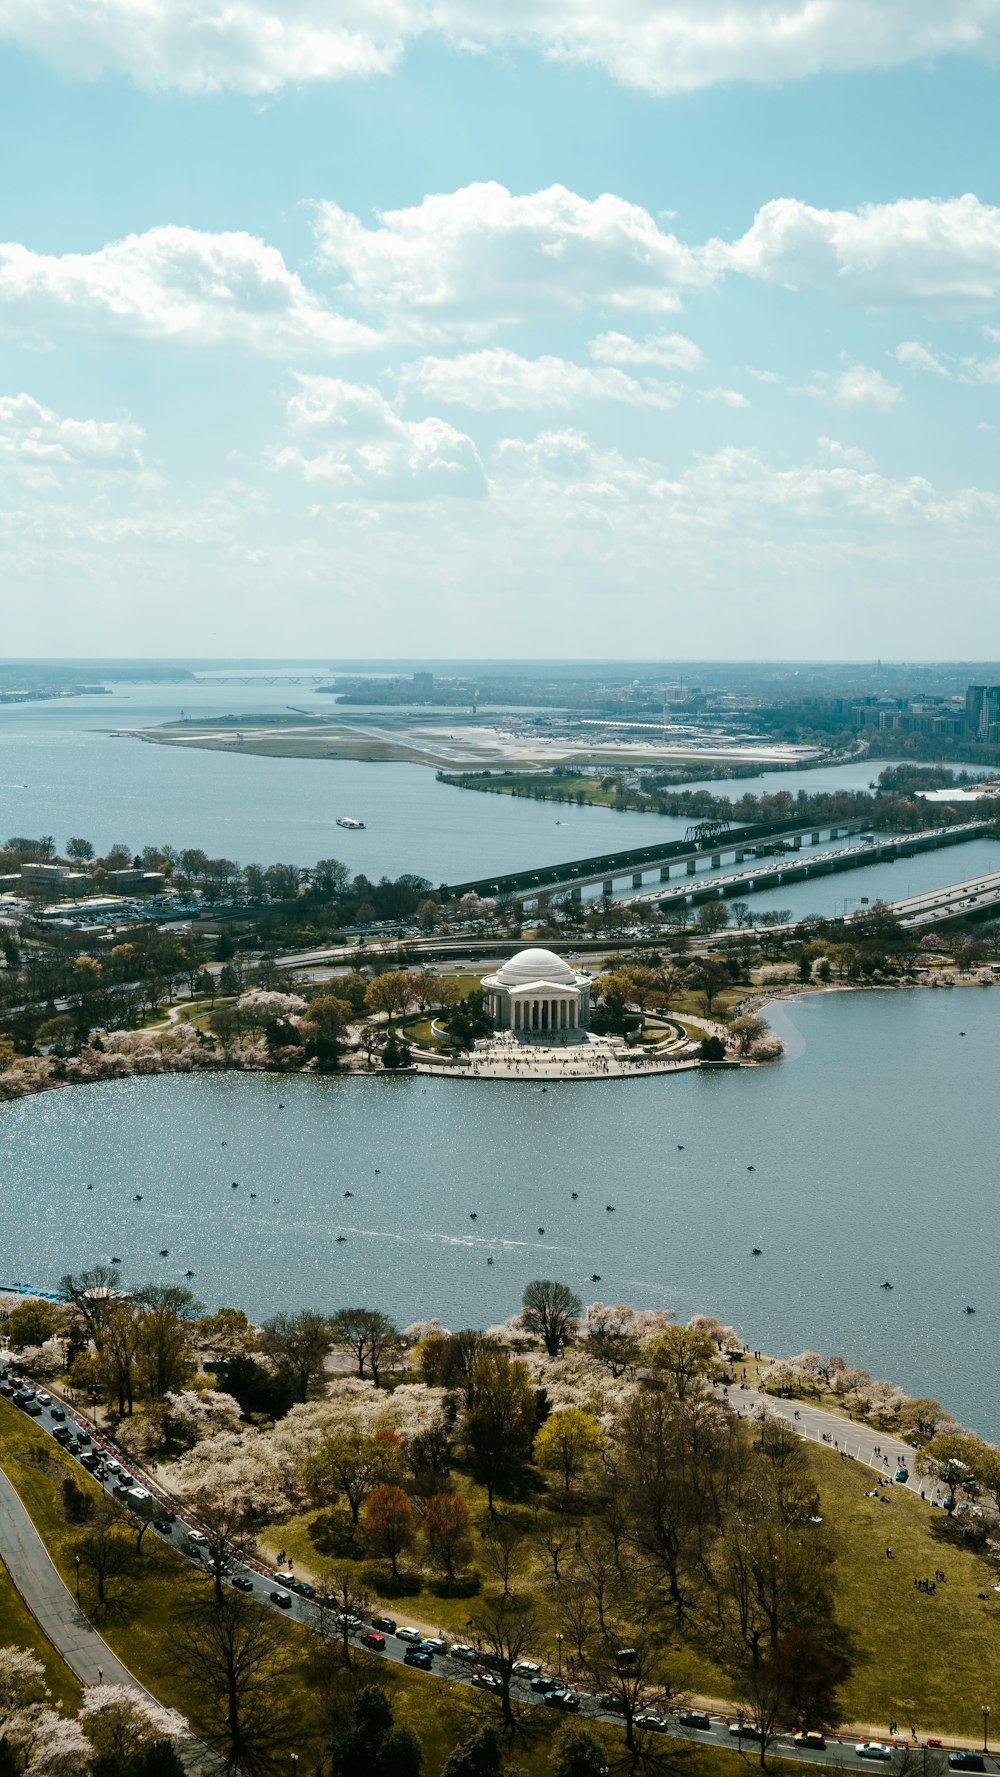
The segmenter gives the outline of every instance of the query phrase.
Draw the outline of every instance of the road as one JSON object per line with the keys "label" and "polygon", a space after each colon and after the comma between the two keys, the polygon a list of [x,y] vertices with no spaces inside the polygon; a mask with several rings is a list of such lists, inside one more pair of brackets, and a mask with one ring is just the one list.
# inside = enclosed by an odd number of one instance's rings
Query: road
{"label": "road", "polygon": [[[85,1620],[56,1572],[8,1478],[0,1473],[0,1550],[14,1578],[17,1566],[28,1590],[18,1587],[43,1629],[85,1683],[96,1683],[98,1666],[109,1683],[112,1670],[123,1675],[113,1680],[142,1688]],[[881,1437],[869,1427],[845,1421],[823,1409],[774,1399],[748,1387],[718,1385],[719,1395],[744,1418],[767,1414],[787,1420],[799,1434],[844,1450],[850,1458],[870,1462],[885,1480],[903,1460],[912,1478],[914,1452],[899,1440]],[[66,1421],[92,1433],[94,1446],[126,1469],[128,1483],[145,1487],[176,1520],[153,1534],[189,1558],[197,1559],[186,1539],[198,1521],[164,1493],[155,1480],[73,1408],[54,1399],[43,1406],[34,1422],[51,1436],[59,1423],[52,1410],[65,1411]],[[236,1563],[229,1577],[249,1580],[256,1601],[316,1631],[323,1623],[317,1605],[283,1585],[261,1563]],[[670,1736],[756,1754],[753,1743],[732,1733],[736,1715],[713,1711],[708,1731],[682,1728],[673,1717],[669,1722]],[[774,1740],[773,1751],[784,1758],[821,1766],[845,1763],[860,1770],[851,1741],[843,1746],[833,1738],[825,1751],[796,1747],[786,1734]],[[472,1686],[477,1667],[445,1654],[434,1658],[433,1677]],[[184,1748],[187,1769],[200,1772],[219,1768],[206,1750],[195,1743]],[[616,1716],[601,1708],[598,1699],[580,1691],[579,1715],[614,1722]],[[409,1642],[387,1633],[380,1657],[402,1665]],[[543,1704],[526,1679],[513,1682],[512,1693],[523,1703]],[[921,1777],[939,1777],[945,1766],[944,1753],[931,1752]],[[109,1494],[121,1478],[106,1472],[95,1477]],[[13,1355],[0,1352],[0,1368],[17,1363]],[[76,1667],[77,1643],[84,1666]],[[326,1628],[330,1633],[330,1611],[325,1612]],[[1000,1764],[990,1758],[991,1770],[1000,1770]],[[921,1483],[907,1482],[918,1491]]]}

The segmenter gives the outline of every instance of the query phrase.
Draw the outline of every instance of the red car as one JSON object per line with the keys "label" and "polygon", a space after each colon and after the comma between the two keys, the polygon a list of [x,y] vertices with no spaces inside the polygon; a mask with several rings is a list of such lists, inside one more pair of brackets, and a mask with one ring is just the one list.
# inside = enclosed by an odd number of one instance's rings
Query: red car
{"label": "red car", "polygon": [[386,1646],[384,1634],[374,1631],[365,1631],[359,1635],[360,1644],[374,1651],[384,1651]]}

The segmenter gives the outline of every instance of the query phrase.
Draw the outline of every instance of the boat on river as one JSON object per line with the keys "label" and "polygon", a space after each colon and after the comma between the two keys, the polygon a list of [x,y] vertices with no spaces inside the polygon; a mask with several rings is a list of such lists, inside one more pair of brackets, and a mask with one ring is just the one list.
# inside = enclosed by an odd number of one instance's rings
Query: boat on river
{"label": "boat on river", "polygon": [[363,821],[353,817],[346,816],[337,818],[336,823],[339,827],[351,830],[365,830],[365,824]]}

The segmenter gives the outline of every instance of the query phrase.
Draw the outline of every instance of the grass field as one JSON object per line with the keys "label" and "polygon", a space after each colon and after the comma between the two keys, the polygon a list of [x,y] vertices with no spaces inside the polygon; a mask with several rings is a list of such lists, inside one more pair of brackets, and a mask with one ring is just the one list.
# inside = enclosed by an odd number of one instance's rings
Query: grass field
{"label": "grass field", "polygon": [[70,1709],[76,1706],[81,1694],[78,1682],[31,1615],[16,1589],[5,1567],[0,1561],[0,1646],[14,1645],[35,1655],[45,1668],[46,1683],[55,1701]]}

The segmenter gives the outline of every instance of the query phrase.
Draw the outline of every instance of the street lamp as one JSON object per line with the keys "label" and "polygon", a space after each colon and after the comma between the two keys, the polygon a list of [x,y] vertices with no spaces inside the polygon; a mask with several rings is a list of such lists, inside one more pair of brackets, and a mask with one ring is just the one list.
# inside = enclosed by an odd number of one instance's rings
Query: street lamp
{"label": "street lamp", "polygon": [[988,1754],[988,1725],[990,1713],[990,1706],[983,1705],[982,1710],[984,1728],[983,1749],[984,1754]]}
{"label": "street lamp", "polygon": [[299,1758],[298,1753],[292,1752],[290,1758],[292,1777],[297,1777]]}
{"label": "street lamp", "polygon": [[557,1632],[556,1636],[557,1646],[557,1675],[561,1678],[561,1658],[563,1638],[563,1632]]}
{"label": "street lamp", "polygon": [[78,1554],[75,1558],[76,1566],[76,1598],[78,1605],[80,1602],[80,1574],[81,1558]]}

